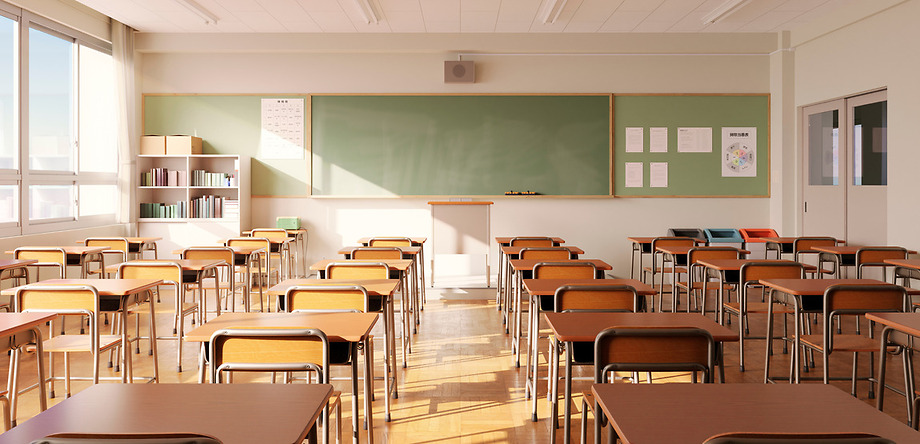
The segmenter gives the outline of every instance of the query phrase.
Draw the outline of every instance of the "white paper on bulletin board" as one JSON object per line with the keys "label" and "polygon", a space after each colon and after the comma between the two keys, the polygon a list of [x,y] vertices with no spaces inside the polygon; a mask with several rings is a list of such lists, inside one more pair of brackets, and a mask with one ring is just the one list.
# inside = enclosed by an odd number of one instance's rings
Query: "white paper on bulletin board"
{"label": "white paper on bulletin board", "polygon": [[722,177],[756,177],[757,173],[756,144],[756,127],[722,127],[722,154],[721,158]]}
{"label": "white paper on bulletin board", "polygon": [[260,159],[304,159],[304,99],[271,98],[273,99],[261,99]]}
{"label": "white paper on bulletin board", "polygon": [[642,187],[644,186],[643,173],[644,166],[643,162],[625,162],[625,181],[624,185],[629,188]]}
{"label": "white paper on bulletin board", "polygon": [[677,151],[683,153],[712,153],[712,127],[682,127],[678,129],[678,139]]}

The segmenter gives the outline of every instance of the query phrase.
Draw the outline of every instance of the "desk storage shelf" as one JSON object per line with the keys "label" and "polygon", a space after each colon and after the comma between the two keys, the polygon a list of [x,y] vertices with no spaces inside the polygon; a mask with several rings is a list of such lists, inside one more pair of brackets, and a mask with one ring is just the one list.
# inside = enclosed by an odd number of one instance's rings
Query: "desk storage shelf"
{"label": "desk storage shelf", "polygon": [[250,158],[245,156],[194,154],[190,155],[140,155],[137,159],[139,178],[136,197],[138,208],[138,236],[162,237],[168,245],[162,245],[163,252],[194,245],[214,245],[218,239],[238,236],[240,232],[250,230]]}

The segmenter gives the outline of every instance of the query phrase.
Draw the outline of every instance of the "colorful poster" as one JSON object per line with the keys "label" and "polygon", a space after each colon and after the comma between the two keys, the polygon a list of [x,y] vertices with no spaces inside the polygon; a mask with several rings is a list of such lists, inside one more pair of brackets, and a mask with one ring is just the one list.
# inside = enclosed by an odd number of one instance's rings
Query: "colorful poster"
{"label": "colorful poster", "polygon": [[722,177],[757,177],[756,150],[756,127],[722,127],[722,154],[721,158],[722,166]]}

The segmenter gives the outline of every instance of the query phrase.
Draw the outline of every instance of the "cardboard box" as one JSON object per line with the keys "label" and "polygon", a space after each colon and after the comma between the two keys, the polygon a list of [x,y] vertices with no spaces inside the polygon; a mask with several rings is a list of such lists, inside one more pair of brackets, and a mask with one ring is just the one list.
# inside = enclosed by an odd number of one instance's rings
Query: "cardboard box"
{"label": "cardboard box", "polygon": [[202,139],[194,136],[176,135],[172,135],[170,136],[166,136],[166,154],[175,155],[202,154]]}
{"label": "cardboard box", "polygon": [[166,136],[146,135],[141,137],[139,150],[139,154],[144,155],[166,155]]}

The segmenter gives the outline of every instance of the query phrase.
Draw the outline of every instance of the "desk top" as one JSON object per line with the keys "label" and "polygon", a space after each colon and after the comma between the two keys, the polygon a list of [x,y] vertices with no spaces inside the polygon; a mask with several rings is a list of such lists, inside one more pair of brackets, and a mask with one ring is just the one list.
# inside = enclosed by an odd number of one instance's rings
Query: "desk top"
{"label": "desk top", "polygon": [[790,260],[758,259],[708,259],[706,260],[699,260],[697,263],[708,268],[721,271],[738,271],[746,263],[760,262],[783,263],[796,264],[796,262]]}
{"label": "desk top", "polygon": [[916,336],[920,336],[920,313],[911,312],[909,313],[891,313],[882,312],[878,313],[867,313],[866,317],[871,320],[893,328],[899,331]]}
{"label": "desk top", "polygon": [[28,313],[0,313],[0,337],[4,337],[33,328],[57,317],[55,313],[45,313],[32,312]]}
{"label": "desk top", "polygon": [[431,205],[491,205],[495,202],[489,201],[429,201],[428,204]]}
{"label": "desk top", "polygon": [[[226,248],[232,249],[235,254],[239,256],[245,255],[249,255],[255,252],[260,252],[266,250],[262,247],[246,246],[242,246],[236,245],[234,246],[227,246]],[[173,250],[172,254],[180,255],[187,249],[198,248],[200,246],[192,246],[184,248],[175,250]],[[214,246],[203,246],[199,248],[207,248]]]}
{"label": "desk top", "polygon": [[509,261],[512,267],[515,271],[526,270],[532,270],[536,264],[546,262],[590,262],[594,264],[597,270],[612,270],[612,266],[602,260],[596,259],[577,259],[561,260],[557,259],[553,260],[541,259],[514,259]]}
{"label": "desk top", "polygon": [[365,260],[345,259],[325,259],[310,265],[310,270],[317,271],[324,271],[327,265],[334,262],[339,263],[386,263],[390,269],[394,270],[405,271],[410,267],[413,261],[409,259],[369,259]]}
{"label": "desk top", "polygon": [[657,294],[657,290],[650,286],[638,280],[632,279],[522,279],[524,288],[532,295],[539,296],[549,296],[554,295],[557,288],[567,285],[590,285],[594,286],[613,285],[629,285],[636,289],[639,295],[653,295]]}
{"label": "desk top", "polygon": [[312,279],[287,279],[269,288],[266,293],[270,295],[284,295],[290,287],[297,286],[314,286],[359,285],[365,288],[369,295],[379,296],[392,295],[400,281],[397,279]]}
{"label": "desk top", "polygon": [[162,384],[100,384],[91,386],[23,423],[0,436],[0,443],[27,443],[53,433],[91,433],[95,432],[133,433],[194,432],[218,438],[223,444],[278,443],[301,442],[319,416],[332,391],[332,385],[323,384]]}
{"label": "desk top", "polygon": [[[194,259],[196,260],[176,259],[178,260],[139,260],[124,262],[128,264],[141,263],[176,263],[185,271],[200,271],[226,264],[224,261],[216,260]],[[117,273],[121,263],[107,266],[104,270],[107,273]]]}
{"label": "desk top", "polygon": [[[835,246],[817,246],[812,248],[813,250],[821,252],[839,255],[855,255],[860,249],[867,248],[887,248],[891,246],[863,246],[841,245]],[[916,254],[918,251],[911,250],[907,250],[907,254]]]}
{"label": "desk top", "polygon": [[882,262],[889,264],[906,268],[920,270],[920,259],[886,259]]}
{"label": "desk top", "polygon": [[[766,242],[770,243],[787,244],[791,244],[795,242],[795,240],[801,237],[789,236],[782,236],[780,237],[767,237],[759,238]],[[844,243],[844,241],[838,239],[837,244]],[[825,237],[823,236],[803,236],[806,237]]]}
{"label": "desk top", "polygon": [[[700,249],[704,250],[709,249],[720,249],[725,247],[723,246],[710,246],[706,247],[700,246],[663,246],[659,247],[656,247],[656,250],[666,254],[677,255],[687,255],[691,249]],[[736,249],[741,254],[746,255],[752,253],[747,250]]]}
{"label": "desk top", "polygon": [[[592,391],[623,441],[629,444],[700,444],[713,435],[729,432],[785,432],[804,433],[855,432],[874,433],[899,443],[920,442],[920,433],[864,402],[833,386],[818,384],[594,384]],[[668,418],[668,426],[662,427],[661,418]]]}
{"label": "desk top", "polygon": [[787,294],[794,295],[823,295],[826,289],[831,286],[840,284],[877,285],[892,285],[889,283],[874,279],[768,279],[759,281],[764,285]]}
{"label": "desk top", "polygon": [[584,254],[584,250],[578,247],[574,246],[567,246],[545,247],[533,247],[511,246],[501,246],[501,253],[508,255],[518,255],[522,249],[527,248],[556,248],[567,249],[572,254],[579,255]]}
{"label": "desk top", "polygon": [[27,285],[5,289],[0,292],[3,295],[14,295],[19,288],[34,286],[77,285],[86,285],[93,286],[101,296],[125,296],[149,290],[161,284],[164,281],[157,279],[49,279]]}
{"label": "desk top", "polygon": [[[528,235],[521,236],[515,236],[499,237],[495,237],[496,243],[504,245],[510,244],[511,240],[515,238],[526,237],[546,237],[548,236],[532,235],[534,236]],[[553,243],[557,245],[562,244],[566,241],[559,237],[549,237],[552,239]]]}
{"label": "desk top", "polygon": [[[143,244],[157,241],[162,240],[162,237],[112,237],[119,239],[124,239],[130,244]],[[85,244],[85,240],[83,241],[75,241],[76,243],[81,245]],[[93,239],[92,237],[87,239]]]}
{"label": "desk top", "polygon": [[221,329],[230,328],[259,328],[280,327],[317,328],[323,331],[331,342],[359,342],[365,340],[378,319],[378,313],[282,313],[232,312],[225,313],[186,333],[185,340],[191,342],[208,342],[213,333]]}
{"label": "desk top", "polygon": [[[23,246],[18,248],[46,248],[63,249],[67,255],[82,255],[100,253],[109,249],[109,247],[101,246],[95,246],[89,247],[81,245],[75,246]],[[5,251],[6,254],[15,254],[15,249]]]}
{"label": "desk top", "polygon": [[723,342],[738,341],[738,333],[719,324],[712,320],[697,313],[608,313],[586,312],[571,312],[567,313],[544,313],[545,318],[558,340],[568,342],[594,342],[597,334],[607,328],[614,327],[697,327],[708,331],[716,341]]}
{"label": "desk top", "polygon": [[38,262],[38,260],[32,259],[0,259],[0,270],[4,270],[9,269],[25,267]]}

